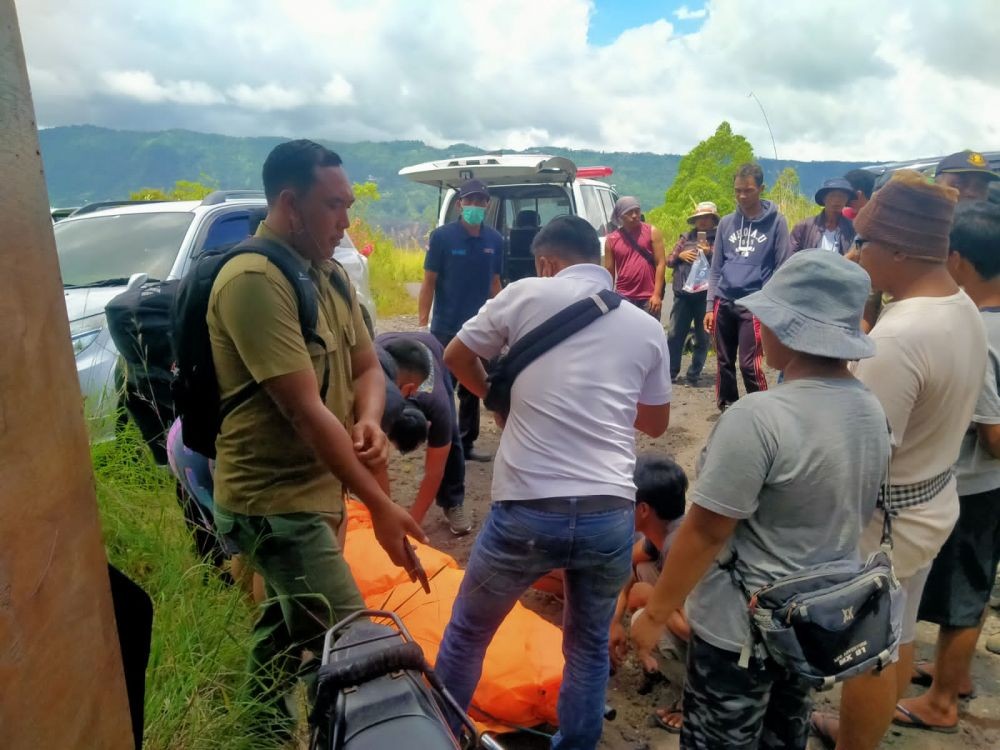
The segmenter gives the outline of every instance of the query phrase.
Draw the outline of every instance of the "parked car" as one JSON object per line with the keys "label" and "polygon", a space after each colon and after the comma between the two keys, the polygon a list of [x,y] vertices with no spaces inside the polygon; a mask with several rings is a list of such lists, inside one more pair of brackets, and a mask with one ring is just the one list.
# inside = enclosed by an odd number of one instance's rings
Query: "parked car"
{"label": "parked car", "polygon": [[55,223],[71,215],[78,210],[78,207],[50,207],[50,213],[53,223]]}
{"label": "parked car", "polygon": [[602,242],[610,228],[611,214],[618,195],[612,185],[594,178],[611,176],[612,170],[608,167],[578,168],[570,159],[540,154],[515,154],[458,157],[424,163],[400,169],[399,174],[414,181],[436,187],[439,191],[439,209],[438,226],[456,220],[460,212],[456,189],[465,181],[474,178],[488,184],[491,194],[485,220],[505,237],[501,275],[504,284],[536,273],[530,251],[531,243],[540,228],[554,217],[562,215],[578,215],[588,220],[598,232]]}
{"label": "parked car", "polygon": [[[863,168],[877,175],[876,182],[877,189],[886,183],[894,172],[900,169],[913,169],[929,177],[933,177],[938,164],[945,156],[943,156],[867,166]],[[986,151],[981,153],[988,163],[990,169],[995,172],[1000,173],[1000,151]]]}
{"label": "parked car", "polygon": [[[254,191],[216,191],[201,201],[169,201],[119,204],[92,210],[86,206],[53,225],[64,289],[74,354],[92,438],[99,441],[113,437],[121,389],[119,355],[107,330],[104,311],[107,303],[131,285],[183,277],[200,253],[228,249],[249,236],[266,214],[264,194]],[[346,234],[335,252],[335,258],[345,267],[357,290],[358,297],[369,323],[374,324],[375,310],[369,282],[367,262]]]}

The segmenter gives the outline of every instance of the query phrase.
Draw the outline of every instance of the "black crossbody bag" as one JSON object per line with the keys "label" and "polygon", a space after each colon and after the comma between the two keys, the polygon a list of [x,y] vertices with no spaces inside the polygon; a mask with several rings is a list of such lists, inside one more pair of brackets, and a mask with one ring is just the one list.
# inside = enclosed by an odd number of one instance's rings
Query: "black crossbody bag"
{"label": "black crossbody bag", "polygon": [[488,365],[488,391],[484,400],[485,407],[506,417],[510,409],[511,390],[515,380],[522,371],[537,358],[602,316],[619,307],[623,298],[609,290],[603,290],[566,307],[526,334],[512,345],[506,354],[491,361]]}

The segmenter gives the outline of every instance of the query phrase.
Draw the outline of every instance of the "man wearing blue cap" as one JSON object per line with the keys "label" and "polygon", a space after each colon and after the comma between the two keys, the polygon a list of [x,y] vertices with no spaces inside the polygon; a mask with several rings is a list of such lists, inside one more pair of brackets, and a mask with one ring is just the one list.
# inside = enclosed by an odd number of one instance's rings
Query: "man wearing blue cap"
{"label": "man wearing blue cap", "polygon": [[843,215],[844,208],[855,196],[855,191],[851,183],[842,177],[825,181],[815,195],[815,202],[823,207],[823,211],[811,218],[803,220],[794,227],[790,235],[791,248],[793,253],[803,249],[821,249],[833,251],[845,256],[851,248],[855,235],[855,231],[852,222]]}
{"label": "man wearing blue cap", "polygon": [[[445,348],[464,323],[473,317],[488,300],[500,291],[500,267],[503,243],[502,236],[485,222],[490,190],[483,181],[472,179],[463,183],[458,190],[459,218],[438,228],[431,233],[424,265],[425,273],[419,296],[419,324],[426,327],[430,320],[430,330]],[[473,446],[479,434],[480,400],[463,387],[458,386],[459,422],[462,445],[466,460],[489,461],[491,457],[474,450]]]}

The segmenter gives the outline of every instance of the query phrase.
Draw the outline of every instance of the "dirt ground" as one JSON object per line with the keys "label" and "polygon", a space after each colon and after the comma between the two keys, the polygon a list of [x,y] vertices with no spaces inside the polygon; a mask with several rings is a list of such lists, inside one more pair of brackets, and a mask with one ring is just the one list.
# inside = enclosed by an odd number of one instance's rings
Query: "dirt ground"
{"label": "dirt ground", "polygon": [[[979,696],[961,707],[959,733],[950,735],[892,727],[880,747],[913,750],[995,750],[1000,748],[1000,657],[985,651],[985,638],[1000,631],[1000,611],[990,610],[973,665],[973,676]],[[636,693],[642,675],[632,660],[610,680],[608,702],[618,715],[606,724],[601,747],[606,750],[668,750],[679,747],[678,737],[649,726],[648,719],[655,706],[664,706],[679,698],[683,679],[683,666],[673,661],[662,666],[670,682],[657,686],[650,695],[641,696]],[[640,452],[664,453],[673,457],[693,478],[694,463],[717,416],[714,400],[714,358],[710,357],[699,387],[675,385],[669,428],[665,436],[654,440],[641,435],[638,447]],[[467,463],[466,504],[472,511],[477,529],[489,509],[492,463]],[[392,469],[393,496],[407,506],[415,496],[422,474],[422,452],[409,457],[394,457]],[[476,534],[457,539],[450,534],[441,514],[433,509],[428,515],[425,527],[433,545],[448,552],[462,564],[467,560]],[[521,599],[525,605],[558,625],[562,607],[554,597],[532,590]],[[937,628],[921,622],[918,626],[918,658],[932,659]],[[494,454],[501,435],[484,411],[479,449]],[[504,735],[500,741],[511,750],[548,747],[547,741],[524,735]],[[416,330],[416,318],[406,316],[379,321],[381,331]],[[816,696],[817,708],[834,711],[839,702],[839,689]],[[822,744],[814,738],[810,740],[809,750],[818,750]],[[923,689],[914,687],[911,694],[917,694]],[[686,358],[681,371],[686,372]]]}

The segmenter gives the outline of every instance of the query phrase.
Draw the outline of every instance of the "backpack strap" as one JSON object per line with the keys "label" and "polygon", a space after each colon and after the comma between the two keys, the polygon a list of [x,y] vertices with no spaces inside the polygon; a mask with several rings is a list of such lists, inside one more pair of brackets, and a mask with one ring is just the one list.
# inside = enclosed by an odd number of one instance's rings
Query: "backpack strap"
{"label": "backpack strap", "polygon": [[619,306],[622,300],[620,296],[609,290],[603,290],[574,303],[563,309],[526,334],[512,345],[504,361],[504,370],[511,384],[522,371],[537,358],[591,323]]}
{"label": "backpack strap", "polygon": [[[315,343],[325,351],[326,343],[316,331],[318,319],[318,304],[316,287],[308,272],[302,269],[301,263],[290,254],[289,250],[278,243],[262,237],[250,237],[239,244],[227,253],[227,262],[238,255],[249,254],[258,254],[264,256],[279,269],[293,288],[297,299],[299,320],[304,340],[308,343]],[[255,382],[249,384],[224,402],[220,407],[221,419],[254,394],[261,384]],[[329,387],[330,373],[329,359],[324,356],[324,369],[320,390],[320,397],[324,402]],[[339,292],[342,290],[335,285]]]}

